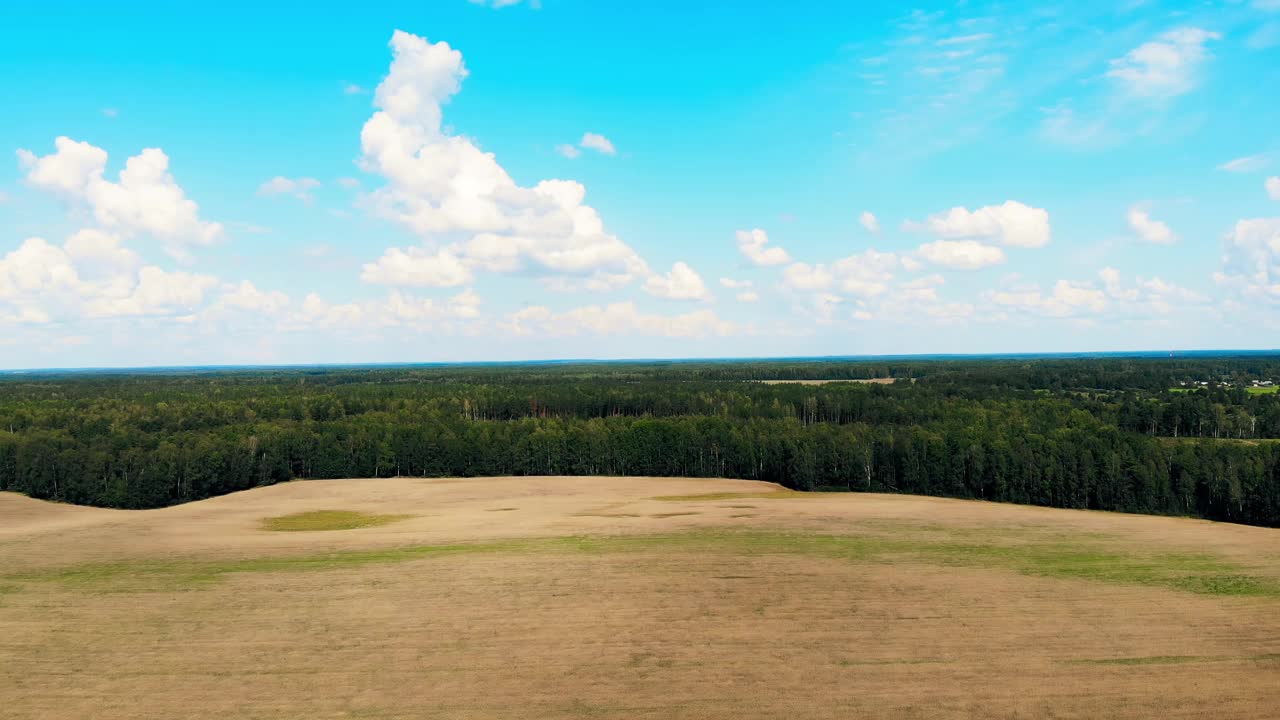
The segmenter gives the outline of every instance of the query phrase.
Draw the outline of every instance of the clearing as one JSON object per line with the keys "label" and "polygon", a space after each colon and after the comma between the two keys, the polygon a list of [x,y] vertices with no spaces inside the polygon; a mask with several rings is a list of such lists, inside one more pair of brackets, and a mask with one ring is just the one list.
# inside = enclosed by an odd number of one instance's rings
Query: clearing
{"label": "clearing", "polygon": [[61,506],[0,492],[0,691],[6,718],[722,718],[1114,718],[1273,717],[1280,704],[1280,530],[1205,522],[902,496],[791,493],[768,483],[726,480],[526,477],[522,478],[347,480],[288,483],[162,510],[130,512]]}

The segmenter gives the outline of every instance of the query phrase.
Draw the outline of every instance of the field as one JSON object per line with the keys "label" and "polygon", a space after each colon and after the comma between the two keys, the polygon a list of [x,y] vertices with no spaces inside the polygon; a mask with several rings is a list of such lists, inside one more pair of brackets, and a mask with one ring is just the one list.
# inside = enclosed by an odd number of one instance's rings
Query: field
{"label": "field", "polygon": [[1231,524],[902,496],[791,493],[769,483],[719,480],[528,477],[475,480],[343,480],[288,483],[160,510],[122,511],[57,505],[0,492],[0,697],[5,718],[773,718],[1271,718],[1280,706],[1280,531]]}

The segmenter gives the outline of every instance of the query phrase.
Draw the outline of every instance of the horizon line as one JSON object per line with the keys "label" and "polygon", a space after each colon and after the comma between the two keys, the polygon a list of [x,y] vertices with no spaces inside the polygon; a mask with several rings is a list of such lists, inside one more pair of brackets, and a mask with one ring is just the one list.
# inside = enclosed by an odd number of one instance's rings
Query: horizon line
{"label": "horizon line", "polygon": [[100,373],[104,374],[176,371],[195,372],[271,370],[407,368],[437,368],[479,366],[498,366],[624,364],[692,363],[701,362],[723,363],[736,362],[791,362],[921,360],[976,359],[1060,359],[1111,358],[1174,359],[1187,356],[1208,357],[1226,357],[1280,355],[1280,349],[1195,349],[1191,350],[1140,350],[1094,351],[955,353],[919,353],[795,356],[742,356],[623,358],[566,358],[544,359],[444,361],[411,361],[314,363],[175,365],[53,367],[0,369],[2,375],[73,373],[79,374]]}

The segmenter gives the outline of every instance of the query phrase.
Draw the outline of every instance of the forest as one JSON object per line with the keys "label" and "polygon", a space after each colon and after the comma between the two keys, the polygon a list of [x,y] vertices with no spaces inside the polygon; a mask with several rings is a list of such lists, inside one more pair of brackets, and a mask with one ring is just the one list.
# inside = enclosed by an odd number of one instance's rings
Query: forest
{"label": "forest", "polygon": [[[1280,355],[1202,355],[1172,358],[1136,357],[628,362],[14,373],[0,375],[0,489],[63,502],[119,508],[156,508],[294,479],[408,476],[588,475],[726,477],[772,481],[798,490],[906,493],[1062,507],[1187,516],[1280,527],[1280,395],[1270,391],[1280,379]],[[829,380],[824,385],[777,382]]]}

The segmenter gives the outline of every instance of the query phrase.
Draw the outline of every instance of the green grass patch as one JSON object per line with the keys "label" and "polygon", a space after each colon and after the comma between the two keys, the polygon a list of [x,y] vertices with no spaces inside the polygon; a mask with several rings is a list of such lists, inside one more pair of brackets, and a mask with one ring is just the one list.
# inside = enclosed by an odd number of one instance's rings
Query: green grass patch
{"label": "green grass patch", "polygon": [[1260,395],[1269,394],[1274,394],[1280,391],[1280,386],[1272,386],[1270,387],[1250,387],[1246,390],[1248,394]]}
{"label": "green grass patch", "polygon": [[845,562],[908,563],[1003,570],[1034,576],[1112,584],[1141,585],[1212,596],[1280,597],[1280,579],[1250,574],[1248,568],[1205,553],[1175,553],[1118,545],[1114,540],[1045,538],[1029,532],[1019,539],[1002,532],[984,540],[966,536],[962,541],[930,533],[835,535],[746,531],[723,529],[635,536],[591,536],[520,540],[471,544],[411,546],[387,549],[234,560],[170,560],[92,564],[0,577],[0,586],[29,582],[54,582],[82,592],[135,592],[197,590],[237,573],[323,572],[473,553],[560,553],[591,554],[688,552],[702,556],[716,554],[728,557],[787,555],[822,557]]}
{"label": "green grass patch", "polygon": [[324,531],[357,529],[381,526],[412,517],[411,515],[382,515],[340,510],[321,510],[268,518],[262,522],[263,529],[271,531]]}

